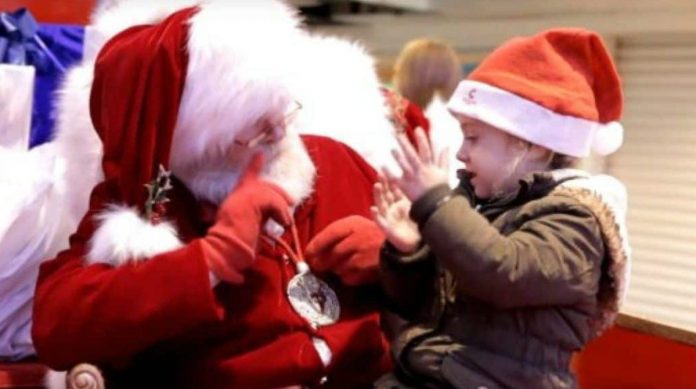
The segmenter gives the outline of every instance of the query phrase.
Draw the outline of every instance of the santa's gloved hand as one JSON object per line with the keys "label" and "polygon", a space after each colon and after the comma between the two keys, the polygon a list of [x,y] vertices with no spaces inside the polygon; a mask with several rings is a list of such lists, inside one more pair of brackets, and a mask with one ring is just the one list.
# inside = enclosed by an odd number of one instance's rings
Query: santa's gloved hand
{"label": "santa's gloved hand", "polygon": [[306,259],[311,268],[318,272],[330,271],[338,275],[345,284],[354,286],[377,281],[379,273],[379,253],[385,239],[385,235],[377,225],[371,220],[361,216],[354,215],[343,218],[332,223],[314,237],[307,246],[305,252]]}
{"label": "santa's gloved hand", "polygon": [[265,221],[270,218],[284,226],[288,226],[292,223],[290,211],[291,199],[282,189],[275,185],[258,179],[258,175],[263,165],[263,157],[259,154],[254,157],[237,188],[229,194],[218,210],[215,224],[208,231],[207,235],[201,239],[201,243],[205,259],[211,272],[222,281],[238,284],[244,281],[243,272],[252,265],[255,258],[258,239]]}

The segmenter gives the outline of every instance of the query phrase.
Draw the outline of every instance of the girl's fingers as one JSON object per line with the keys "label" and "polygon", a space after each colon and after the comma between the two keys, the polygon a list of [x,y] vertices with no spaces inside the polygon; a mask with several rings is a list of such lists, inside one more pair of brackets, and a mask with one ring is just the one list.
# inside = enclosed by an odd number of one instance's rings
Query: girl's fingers
{"label": "girl's fingers", "polygon": [[390,170],[385,167],[382,167],[381,172],[379,176],[379,180],[382,184],[385,189],[391,192],[394,192],[399,189],[396,185],[399,180],[399,178],[394,175]]}
{"label": "girl's fingers", "polygon": [[399,182],[400,182],[400,178],[396,177],[389,169],[383,168],[382,171],[385,178],[385,187],[392,188],[398,188]]}
{"label": "girl's fingers", "polygon": [[396,202],[396,198],[393,191],[392,186],[387,184],[385,187],[384,196],[385,200],[387,204],[391,205]]}
{"label": "girl's fingers", "polygon": [[400,219],[410,220],[409,219],[409,214],[410,210],[409,207],[400,207],[397,209],[396,216]]}
{"label": "girl's fingers", "polygon": [[373,188],[373,194],[375,206],[379,213],[383,215],[386,214],[387,209],[387,205],[385,200],[384,193],[383,185],[380,183],[376,183]]}
{"label": "girl's fingers", "polygon": [[377,220],[381,215],[381,214],[377,206],[371,206],[370,209],[370,211],[372,215],[374,221],[377,222]]}
{"label": "girl's fingers", "polygon": [[396,201],[395,194],[394,196],[392,185],[390,185],[388,180],[384,177],[380,175],[378,184],[380,185],[380,189],[382,198],[388,206],[392,204]]}
{"label": "girl's fingers", "polygon": [[391,186],[392,190],[392,194],[393,193],[395,197],[395,201],[400,201],[405,198],[405,194],[397,187],[393,186]]}
{"label": "girl's fingers", "polygon": [[412,165],[407,159],[401,151],[397,150],[391,150],[392,155],[401,169],[403,173],[403,177],[412,176],[414,170]]}
{"label": "girl's fingers", "polygon": [[378,184],[379,182],[381,193],[382,191],[383,196],[390,192],[391,192],[391,188],[389,182],[385,176],[383,175],[379,175]]}
{"label": "girl's fingers", "polygon": [[431,147],[430,142],[422,128],[418,127],[415,132],[417,145],[418,145],[418,154],[422,162],[429,163],[434,163],[433,156]]}
{"label": "girl's fingers", "polygon": [[419,156],[414,148],[408,140],[406,136],[402,134],[397,136],[397,139],[405,158],[405,160],[409,165],[412,171],[422,164],[421,160]]}
{"label": "girl's fingers", "polygon": [[373,219],[381,229],[385,232],[391,231],[389,224],[384,216],[380,214],[378,210],[374,206],[370,208],[373,216]]}

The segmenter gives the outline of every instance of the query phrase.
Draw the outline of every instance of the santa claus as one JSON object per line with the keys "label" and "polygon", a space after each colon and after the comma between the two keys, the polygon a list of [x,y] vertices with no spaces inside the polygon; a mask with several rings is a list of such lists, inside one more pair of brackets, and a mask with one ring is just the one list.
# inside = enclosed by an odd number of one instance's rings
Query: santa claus
{"label": "santa claus", "polygon": [[[35,298],[33,337],[40,360],[61,371],[84,361],[101,367],[109,387],[210,387],[269,388],[323,383],[335,387],[357,387],[368,384],[389,368],[390,363],[375,306],[377,294],[371,285],[377,276],[377,252],[384,237],[368,218],[376,166],[388,160],[361,149],[372,165],[338,139],[352,139],[346,132],[333,137],[299,134],[296,128],[326,123],[316,104],[302,104],[313,96],[297,82],[308,77],[307,61],[296,54],[311,41],[291,9],[273,0],[241,3],[222,1],[201,2],[118,33],[104,45],[96,59],[90,97],[90,116],[103,147],[103,180],[92,192],[88,210],[70,241],[70,248],[41,266]],[[373,132],[371,141],[388,151],[393,141],[393,128],[386,125]],[[375,98],[374,123],[387,124],[380,93],[372,82],[372,94]]]}

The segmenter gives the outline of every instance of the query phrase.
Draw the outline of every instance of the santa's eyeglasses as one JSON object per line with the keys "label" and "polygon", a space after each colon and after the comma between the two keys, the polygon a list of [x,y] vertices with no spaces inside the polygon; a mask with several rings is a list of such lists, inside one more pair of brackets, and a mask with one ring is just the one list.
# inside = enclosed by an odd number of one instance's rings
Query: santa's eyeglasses
{"label": "santa's eyeglasses", "polygon": [[263,144],[273,143],[276,135],[276,129],[280,128],[284,131],[293,123],[302,108],[302,104],[296,101],[293,101],[281,122],[264,127],[257,135],[248,140],[235,139],[234,142],[236,145],[248,148],[252,148],[258,145]]}

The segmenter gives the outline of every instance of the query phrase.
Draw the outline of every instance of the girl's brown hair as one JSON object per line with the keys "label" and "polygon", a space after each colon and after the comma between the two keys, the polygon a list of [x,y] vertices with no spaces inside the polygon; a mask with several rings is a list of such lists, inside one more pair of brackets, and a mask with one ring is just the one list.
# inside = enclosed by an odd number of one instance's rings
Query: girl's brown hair
{"label": "girl's brown hair", "polygon": [[559,169],[574,168],[578,168],[581,162],[580,158],[569,156],[564,154],[556,153],[554,152],[549,165],[551,169]]}

